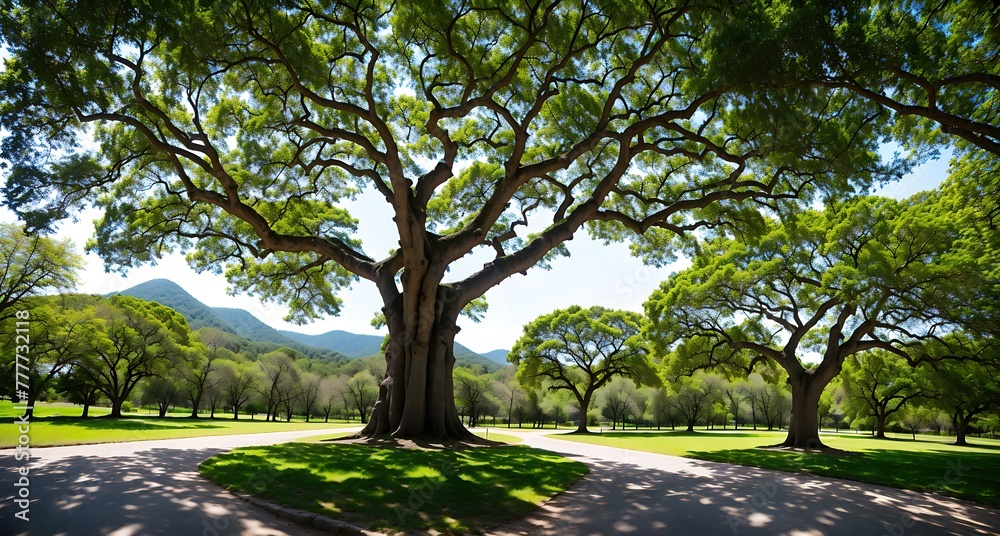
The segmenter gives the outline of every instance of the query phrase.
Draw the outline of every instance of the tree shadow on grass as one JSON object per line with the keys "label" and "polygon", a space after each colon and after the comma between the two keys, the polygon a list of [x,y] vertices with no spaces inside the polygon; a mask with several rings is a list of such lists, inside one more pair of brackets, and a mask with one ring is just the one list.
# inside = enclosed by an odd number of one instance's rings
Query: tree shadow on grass
{"label": "tree shadow on grass", "polygon": [[91,418],[67,417],[53,417],[38,420],[54,426],[70,426],[84,429],[109,431],[113,430],[128,431],[159,430],[199,429],[220,429],[226,427],[209,420],[179,418],[163,419],[141,417],[130,417],[114,418],[103,416]]}
{"label": "tree shadow on grass", "polygon": [[[638,437],[649,438],[690,437],[697,437],[706,439],[717,438],[723,439],[728,438],[733,438],[750,437],[759,438],[761,434],[767,431],[748,432],[726,431],[722,430],[708,431],[697,430],[692,432],[681,430],[645,431],[629,431],[615,430],[617,431],[604,430],[603,433],[594,432],[588,435],[618,438],[634,438]],[[579,435],[577,434],[568,433],[566,434],[549,434],[552,435]]]}
{"label": "tree shadow on grass", "polygon": [[1000,456],[990,453],[960,452],[944,449],[934,449],[924,452],[890,449],[870,449],[845,456],[837,453],[788,451],[777,449],[733,449],[716,451],[696,451],[691,453],[692,458],[800,473],[806,473],[871,483],[922,492],[932,492],[1000,507]]}
{"label": "tree shadow on grass", "polygon": [[586,473],[586,466],[551,453],[522,446],[510,446],[441,450],[379,448],[368,445],[299,443],[236,450],[210,459],[200,466],[202,474],[219,484],[291,507],[318,513],[374,529],[398,531],[434,531],[451,534],[482,530],[537,509],[536,501],[559,493]]}

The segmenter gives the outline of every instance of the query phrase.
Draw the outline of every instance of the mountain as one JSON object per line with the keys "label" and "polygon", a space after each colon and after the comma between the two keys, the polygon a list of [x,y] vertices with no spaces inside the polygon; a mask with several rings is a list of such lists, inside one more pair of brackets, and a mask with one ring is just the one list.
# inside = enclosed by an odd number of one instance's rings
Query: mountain
{"label": "mountain", "polygon": [[[280,334],[302,343],[317,347],[331,349],[352,358],[362,357],[381,353],[381,347],[384,337],[380,336],[356,334],[339,330],[335,330],[317,335],[309,335],[291,331],[281,330]],[[456,342],[454,349],[456,358],[485,357]],[[495,359],[487,358],[494,363],[498,363]]]}
{"label": "mountain", "polygon": [[307,356],[325,361],[340,361],[346,357],[332,349],[311,346],[289,338],[259,320],[248,312],[240,309],[222,308],[213,308],[206,306],[174,282],[164,279],[155,279],[120,292],[122,294],[156,302],[174,309],[186,318],[191,329],[195,330],[205,327],[213,327],[259,344],[258,349],[263,352],[273,351],[281,347],[289,347]]}
{"label": "mountain", "polygon": [[383,341],[382,336],[356,334],[338,330],[331,331],[317,335],[309,335],[291,331],[282,330],[277,333],[301,343],[321,348],[334,349],[338,352],[352,359],[380,353],[380,347]]}
{"label": "mountain", "polygon": [[[286,345],[310,357],[326,360],[352,359],[381,353],[380,349],[384,336],[357,334],[339,330],[334,330],[318,335],[309,335],[291,331],[274,329],[244,310],[231,308],[213,308],[206,306],[178,285],[166,279],[155,279],[120,292],[123,294],[159,303],[172,308],[185,316],[192,330],[208,326],[232,333],[260,345],[263,351],[270,351]],[[505,359],[508,350],[497,350],[481,355],[456,342],[454,349],[456,362],[461,365],[480,365],[490,372],[508,364]]]}
{"label": "mountain", "polygon": [[187,320],[190,329],[195,330],[208,326],[235,334],[235,329],[225,322],[209,307],[205,305],[172,281],[164,279],[155,279],[140,284],[118,293],[149,301],[153,301],[171,308],[182,314]]}
{"label": "mountain", "polygon": [[[223,322],[232,327],[232,332],[240,336],[254,341],[271,342],[290,347],[300,346],[302,342],[285,336],[279,331],[269,326],[255,317],[250,313],[241,309],[216,307],[211,309]],[[308,345],[317,347],[317,345]]]}
{"label": "mountain", "polygon": [[507,362],[507,357],[509,350],[502,349],[492,350],[492,351],[481,354],[482,356],[487,358],[497,363],[505,366],[510,363]]}

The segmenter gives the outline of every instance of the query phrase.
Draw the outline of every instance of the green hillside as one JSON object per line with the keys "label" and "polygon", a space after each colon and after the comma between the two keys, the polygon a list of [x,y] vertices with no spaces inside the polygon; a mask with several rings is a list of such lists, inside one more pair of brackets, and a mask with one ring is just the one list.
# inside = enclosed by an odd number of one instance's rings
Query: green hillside
{"label": "green hillside", "polygon": [[195,330],[205,327],[212,327],[235,334],[234,329],[216,315],[211,308],[205,305],[172,281],[164,279],[154,279],[119,292],[121,294],[159,303],[179,312],[187,319],[190,329]]}

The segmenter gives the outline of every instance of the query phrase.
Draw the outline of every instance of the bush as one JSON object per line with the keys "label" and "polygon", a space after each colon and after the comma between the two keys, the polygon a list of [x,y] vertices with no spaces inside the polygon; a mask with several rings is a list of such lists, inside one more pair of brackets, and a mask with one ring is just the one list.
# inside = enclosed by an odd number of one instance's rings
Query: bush
{"label": "bush", "polygon": [[130,401],[126,401],[122,403],[122,407],[121,408],[123,413],[128,412],[136,412],[137,410],[134,406],[134,404]]}

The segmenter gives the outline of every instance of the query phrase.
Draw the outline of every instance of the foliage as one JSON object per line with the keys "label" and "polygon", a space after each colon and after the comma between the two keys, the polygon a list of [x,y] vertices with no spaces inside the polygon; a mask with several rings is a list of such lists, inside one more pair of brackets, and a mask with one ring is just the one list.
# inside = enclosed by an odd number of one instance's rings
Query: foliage
{"label": "foliage", "polygon": [[[641,384],[657,384],[658,379],[648,359],[645,343],[640,336],[643,323],[641,315],[633,312],[612,310],[597,306],[584,309],[578,305],[541,316],[524,327],[524,333],[508,354],[508,360],[517,366],[517,377],[523,385],[538,388],[545,379],[550,390],[567,390],[576,398],[582,415],[586,415],[593,393],[615,377],[630,378]],[[586,431],[586,418],[580,420],[579,431]]]}
{"label": "foliage", "polygon": [[0,311],[0,322],[6,323],[22,306],[25,299],[51,291],[65,291],[71,289],[76,283],[76,272],[83,267],[83,258],[75,252],[72,243],[67,240],[55,240],[37,234],[28,236],[24,231],[14,224],[0,222]]}

